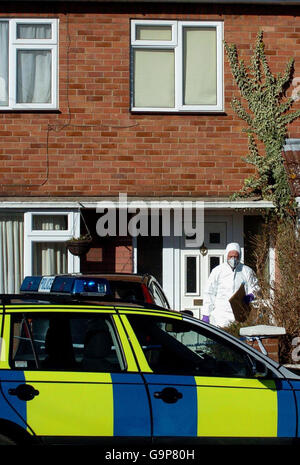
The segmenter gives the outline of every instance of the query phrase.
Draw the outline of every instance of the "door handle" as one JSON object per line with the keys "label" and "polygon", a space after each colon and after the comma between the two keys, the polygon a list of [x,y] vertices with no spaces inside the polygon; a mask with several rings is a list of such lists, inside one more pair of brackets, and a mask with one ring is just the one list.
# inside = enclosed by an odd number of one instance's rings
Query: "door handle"
{"label": "door handle", "polygon": [[39,391],[35,390],[33,386],[26,384],[20,384],[17,388],[13,388],[8,390],[8,393],[13,396],[17,396],[20,400],[27,401],[32,400],[35,396],[39,395]]}
{"label": "door handle", "polygon": [[160,399],[167,403],[175,403],[184,396],[183,395],[183,394],[178,391],[177,390],[177,389],[170,387],[165,388],[159,392],[155,392],[154,395],[155,398]]}

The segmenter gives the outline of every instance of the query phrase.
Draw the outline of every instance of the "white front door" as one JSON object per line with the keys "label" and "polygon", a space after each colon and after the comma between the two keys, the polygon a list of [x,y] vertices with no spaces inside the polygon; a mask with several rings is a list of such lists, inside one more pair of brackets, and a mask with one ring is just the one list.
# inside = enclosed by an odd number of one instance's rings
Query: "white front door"
{"label": "white front door", "polygon": [[205,248],[201,252],[199,248],[187,248],[185,245],[185,238],[182,238],[181,245],[181,306],[181,310],[191,310],[195,317],[201,318],[201,309],[203,302],[203,294],[209,275],[213,268],[223,262],[227,241],[227,221],[205,222],[204,244]]}

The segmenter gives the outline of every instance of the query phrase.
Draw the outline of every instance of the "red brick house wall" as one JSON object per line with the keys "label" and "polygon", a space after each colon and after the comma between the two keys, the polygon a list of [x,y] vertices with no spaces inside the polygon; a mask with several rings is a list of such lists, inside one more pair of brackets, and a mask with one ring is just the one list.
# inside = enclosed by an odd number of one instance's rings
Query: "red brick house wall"
{"label": "red brick house wall", "polygon": [[[272,337],[261,340],[264,347],[267,352],[268,356],[277,362],[279,361],[279,337]],[[259,351],[261,351],[261,350],[257,341],[252,341],[247,343]]]}
{"label": "red brick house wall", "polygon": [[132,273],[133,261],[132,239],[127,237],[125,238],[101,239],[96,242],[94,238],[94,243],[90,250],[86,255],[81,257],[81,271],[92,273],[94,272],[103,273],[111,272]]}
{"label": "red brick house wall", "polygon": [[[300,24],[297,6],[271,6],[244,5],[236,6],[168,3],[164,4],[72,3],[25,3],[1,2],[1,17],[59,17],[59,111],[0,111],[0,196],[111,196],[123,192],[136,196],[200,196],[225,197],[240,188],[243,179],[253,170],[240,159],[247,153],[247,139],[241,131],[243,124],[232,111],[229,100],[238,93],[225,55],[225,112],[221,114],[130,114],[130,18],[201,20],[224,20],[225,41],[236,43],[241,56],[247,60],[251,54],[250,45],[254,43],[258,30],[263,29],[267,55],[273,72],[283,71],[289,56],[295,57],[295,76],[300,75]],[[299,137],[300,125],[298,120],[289,129],[289,137]]]}

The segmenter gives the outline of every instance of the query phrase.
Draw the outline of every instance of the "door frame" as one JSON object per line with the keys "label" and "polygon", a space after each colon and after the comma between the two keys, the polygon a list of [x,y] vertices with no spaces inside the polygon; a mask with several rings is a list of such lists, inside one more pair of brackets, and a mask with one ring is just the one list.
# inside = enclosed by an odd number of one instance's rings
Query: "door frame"
{"label": "door frame", "polygon": [[[182,277],[181,252],[182,237],[171,235],[163,238],[163,288],[170,303],[171,307],[177,310],[181,310]],[[243,212],[235,212],[224,210],[216,212],[216,210],[205,211],[205,223],[210,222],[225,222],[227,225],[227,243],[232,242],[237,242],[240,244],[242,252],[242,260],[243,258],[244,247],[243,230]]]}

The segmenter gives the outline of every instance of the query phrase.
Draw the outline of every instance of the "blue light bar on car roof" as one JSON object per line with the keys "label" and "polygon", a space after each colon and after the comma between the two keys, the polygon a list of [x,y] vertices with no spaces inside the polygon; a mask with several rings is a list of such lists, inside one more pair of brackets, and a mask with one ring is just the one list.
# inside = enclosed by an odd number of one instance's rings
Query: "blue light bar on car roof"
{"label": "blue light bar on car roof", "polygon": [[111,292],[109,283],[106,279],[102,278],[75,277],[73,276],[44,276],[46,277],[38,276],[32,276],[28,277],[25,277],[21,286],[20,291],[22,293],[41,293],[62,294],[99,295],[101,296],[111,295]]}
{"label": "blue light bar on car roof", "polygon": [[22,293],[22,291],[31,292],[37,292],[39,288],[40,283],[42,279],[42,277],[36,276],[30,276],[26,277],[25,277],[22,283],[20,290]]}

